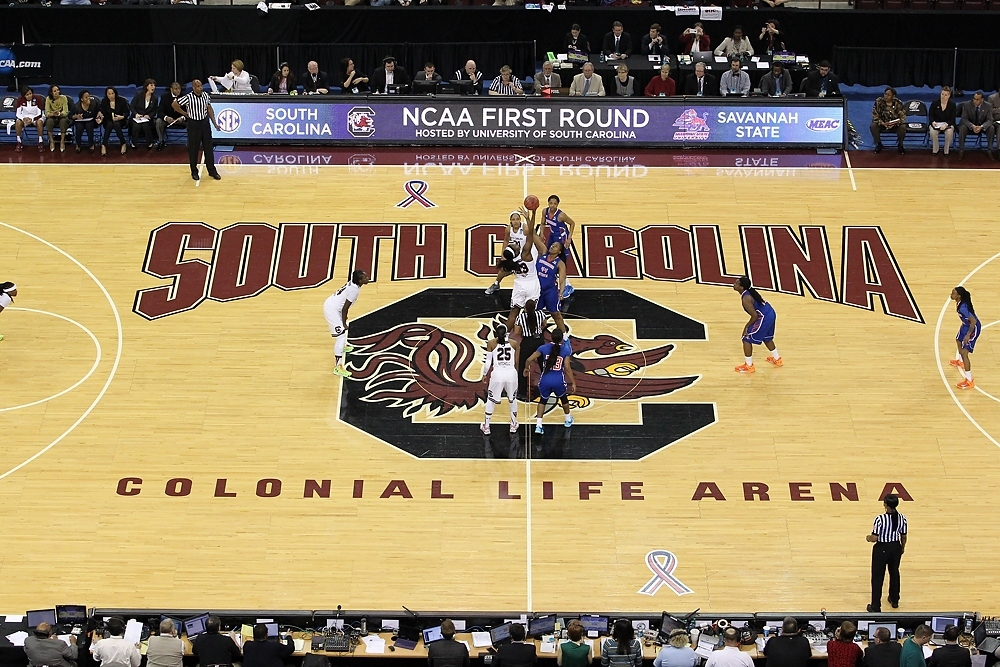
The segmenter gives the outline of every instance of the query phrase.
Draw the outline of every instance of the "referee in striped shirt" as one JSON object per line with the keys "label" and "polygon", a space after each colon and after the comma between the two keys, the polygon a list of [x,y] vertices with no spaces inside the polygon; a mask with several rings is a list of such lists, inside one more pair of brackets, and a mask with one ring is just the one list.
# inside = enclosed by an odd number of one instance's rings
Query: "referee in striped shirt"
{"label": "referee in striped shirt", "polygon": [[200,180],[198,169],[198,155],[199,149],[203,149],[208,173],[214,180],[222,180],[215,166],[212,136],[212,126],[219,129],[208,93],[204,92],[202,82],[196,79],[192,83],[192,92],[178,98],[172,104],[174,110],[187,118],[187,145],[192,179],[196,181]]}
{"label": "referee in striped shirt", "polygon": [[524,95],[524,91],[521,83],[517,78],[512,76],[512,71],[509,66],[505,65],[500,69],[500,75],[493,80],[489,88],[488,94],[492,96],[509,96]]}
{"label": "referee in striped shirt", "polygon": [[888,600],[893,609],[898,608],[900,592],[900,578],[899,567],[907,539],[907,522],[905,517],[897,511],[899,500],[897,496],[889,494],[884,497],[885,512],[875,518],[871,534],[866,537],[867,541],[873,543],[871,573],[872,593],[871,602],[867,607],[868,612],[876,613],[881,611],[881,594],[887,568],[889,573],[889,587]]}
{"label": "referee in striped shirt", "polygon": [[528,379],[524,375],[524,369],[527,359],[545,342],[544,338],[545,326],[549,317],[546,313],[536,308],[536,302],[532,300],[527,302],[515,321],[513,333],[520,336],[520,340],[518,364],[518,373],[519,383],[518,392],[519,396],[527,397]]}

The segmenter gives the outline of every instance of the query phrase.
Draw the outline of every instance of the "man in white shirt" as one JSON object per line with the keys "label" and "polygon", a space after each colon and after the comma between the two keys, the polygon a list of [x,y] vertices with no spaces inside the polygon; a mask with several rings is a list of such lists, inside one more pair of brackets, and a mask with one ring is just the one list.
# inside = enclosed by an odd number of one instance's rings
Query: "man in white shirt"
{"label": "man in white shirt", "polygon": [[737,629],[730,627],[725,630],[723,635],[724,641],[724,648],[718,651],[714,651],[707,661],[705,667],[754,667],[753,661],[749,654],[740,650],[740,634]]}
{"label": "man in white shirt", "polygon": [[148,641],[147,656],[147,667],[182,667],[184,650],[183,641],[177,637],[177,631],[173,621],[169,618],[163,620],[159,626],[159,635],[151,636]]}
{"label": "man in white shirt", "polygon": [[137,645],[124,639],[125,623],[120,617],[113,617],[106,623],[106,630],[111,636],[95,642],[91,645],[91,652],[95,661],[100,663],[101,667],[140,667],[141,657]]}
{"label": "man in white shirt", "polygon": [[231,64],[231,71],[222,77],[210,76],[208,78],[212,93],[218,93],[220,85],[226,92],[236,93],[249,93],[254,92],[251,87],[250,82],[250,75],[244,71],[244,64],[242,60],[236,59]]}
{"label": "man in white shirt", "polygon": [[742,64],[741,59],[737,56],[733,56],[730,61],[731,68],[722,75],[720,82],[720,91],[722,96],[748,96],[750,89],[750,79],[748,73],[742,70]]}

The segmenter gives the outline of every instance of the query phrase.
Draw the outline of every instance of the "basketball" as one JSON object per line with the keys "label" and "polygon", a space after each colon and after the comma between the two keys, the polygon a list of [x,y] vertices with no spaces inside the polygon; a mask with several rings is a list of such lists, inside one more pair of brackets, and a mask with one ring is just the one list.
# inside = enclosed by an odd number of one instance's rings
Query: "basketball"
{"label": "basketball", "polygon": [[537,209],[539,205],[539,199],[534,195],[528,195],[524,200],[524,205],[527,210],[533,211]]}

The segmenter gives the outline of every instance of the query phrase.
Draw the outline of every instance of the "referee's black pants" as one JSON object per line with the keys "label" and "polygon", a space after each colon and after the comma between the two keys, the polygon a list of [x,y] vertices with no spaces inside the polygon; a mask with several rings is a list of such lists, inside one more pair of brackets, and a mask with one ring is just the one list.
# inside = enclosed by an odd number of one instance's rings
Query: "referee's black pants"
{"label": "referee's black pants", "polygon": [[877,542],[873,544],[871,569],[872,597],[871,605],[872,611],[879,611],[881,607],[881,593],[887,568],[889,573],[889,585],[888,600],[894,604],[898,604],[900,593],[900,576],[899,569],[902,553],[902,546],[900,542]]}
{"label": "referee's black pants", "polygon": [[528,379],[524,376],[523,371],[528,358],[545,342],[543,337],[522,337],[519,345],[518,372],[518,395],[527,395],[528,385]]}
{"label": "referee's black pants", "polygon": [[187,120],[187,145],[192,175],[197,174],[199,149],[204,150],[206,168],[210,175],[214,175],[218,172],[215,167],[211,124],[208,118],[201,120]]}

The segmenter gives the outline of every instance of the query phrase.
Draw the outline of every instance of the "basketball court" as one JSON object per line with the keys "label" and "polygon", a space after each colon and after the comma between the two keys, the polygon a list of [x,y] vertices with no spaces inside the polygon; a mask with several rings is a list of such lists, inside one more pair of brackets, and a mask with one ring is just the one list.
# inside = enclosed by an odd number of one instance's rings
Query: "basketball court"
{"label": "basketball court", "polygon": [[[540,164],[531,156],[485,165],[468,158],[410,165],[221,159],[222,181],[192,182],[183,164],[3,164],[9,194],[0,223],[0,280],[16,281],[20,296],[0,317],[0,505],[2,608],[10,612],[78,601],[98,607],[527,610],[860,610],[868,602],[870,546],[864,541],[885,492],[899,493],[911,532],[902,566],[902,610],[961,609],[997,612],[998,584],[964,573],[996,558],[1000,542],[988,519],[1000,513],[1000,325],[1000,249],[996,242],[995,170],[968,169],[943,181],[939,170],[812,168],[653,167],[624,164]],[[528,194],[561,196],[561,208],[577,222],[568,313],[576,354],[575,426],[564,430],[559,409],[547,415],[544,437],[529,432],[535,405],[520,404],[520,432],[508,436],[506,403],[498,408],[490,438],[480,433],[486,384],[479,382],[485,331],[509,305],[510,278],[496,298],[486,297],[508,214]],[[744,314],[731,279],[747,271],[778,314],[775,338],[786,365],[774,369],[755,350],[756,374],[739,375]],[[350,312],[353,379],[338,378],[322,304],[356,267],[375,274]],[[958,321],[949,293],[959,283],[969,288],[984,328],[972,359],[978,389],[961,392],[953,359]]]}

